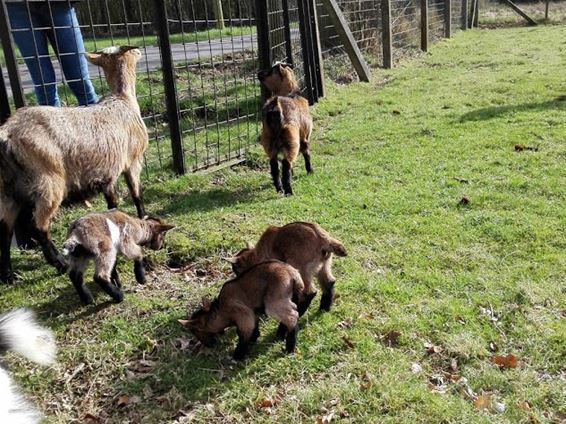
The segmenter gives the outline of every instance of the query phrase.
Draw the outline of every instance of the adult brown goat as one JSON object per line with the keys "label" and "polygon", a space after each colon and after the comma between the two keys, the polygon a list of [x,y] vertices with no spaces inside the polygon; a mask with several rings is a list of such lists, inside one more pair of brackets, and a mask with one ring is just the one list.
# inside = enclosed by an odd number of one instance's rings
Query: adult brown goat
{"label": "adult brown goat", "polygon": [[63,273],[68,267],[50,238],[50,227],[51,221],[62,202],[84,200],[97,193],[103,192],[109,208],[115,208],[118,202],[115,185],[120,175],[124,175],[139,216],[143,217],[145,213],[141,196],[140,177],[143,156],[148,144],[148,134],[137,103],[135,86],[136,78],[135,69],[141,53],[135,46],[109,47],[101,52],[86,54],[90,62],[101,67],[104,71],[111,93],[97,104],[89,107],[72,107],[58,108],[46,106],[20,108],[0,129],[0,273],[0,281],[8,282],[13,279],[10,252],[10,246],[15,222],[20,214],[34,215],[30,225],[32,235],[40,245],[47,262]]}

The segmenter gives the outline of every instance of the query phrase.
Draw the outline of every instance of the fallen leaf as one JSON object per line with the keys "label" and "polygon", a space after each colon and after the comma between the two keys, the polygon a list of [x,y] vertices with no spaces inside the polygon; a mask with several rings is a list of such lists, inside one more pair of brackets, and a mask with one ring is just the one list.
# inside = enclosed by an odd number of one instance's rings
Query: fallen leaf
{"label": "fallen leaf", "polygon": [[518,401],[517,404],[518,408],[524,411],[531,411],[532,408],[531,407],[530,403],[527,401]]}
{"label": "fallen leaf", "polygon": [[423,346],[427,349],[427,353],[431,355],[441,353],[443,350],[444,349],[440,346],[435,345],[429,342],[425,342]]}
{"label": "fallen leaf", "polygon": [[516,356],[512,354],[509,354],[505,356],[501,355],[497,355],[493,358],[493,362],[501,368],[516,368],[517,366],[518,360]]}
{"label": "fallen leaf", "polygon": [[412,363],[411,366],[411,372],[415,374],[417,374],[421,372],[422,370],[422,366],[420,364],[416,363]]}
{"label": "fallen leaf", "polygon": [[488,394],[484,394],[479,396],[473,402],[475,407],[480,410],[487,409],[489,409],[491,404],[491,396]]}
{"label": "fallen leaf", "polygon": [[497,344],[495,342],[491,341],[490,340],[488,347],[489,345],[489,349],[493,352],[495,352],[499,349]]}
{"label": "fallen leaf", "polygon": [[103,422],[101,418],[97,416],[90,413],[86,413],[84,417],[84,422],[91,424],[98,424]]}
{"label": "fallen leaf", "polygon": [[347,345],[348,348],[353,349],[355,346],[351,340],[347,335],[342,336],[342,338],[343,342]]}
{"label": "fallen leaf", "polygon": [[270,398],[266,398],[266,399],[261,400],[258,405],[259,408],[269,408],[275,406],[275,402],[274,400]]}
{"label": "fallen leaf", "polygon": [[348,319],[341,321],[337,324],[337,327],[344,329],[349,328],[352,326],[353,322],[351,318],[348,318]]}
{"label": "fallen leaf", "polygon": [[322,416],[317,416],[316,419],[316,424],[329,424],[333,420],[334,416],[335,413],[332,411],[327,414]]}
{"label": "fallen leaf", "polygon": [[398,345],[399,339],[399,338],[402,334],[401,332],[396,330],[392,330],[387,333],[386,334],[381,336],[382,341],[386,346],[391,347]]}
{"label": "fallen leaf", "polygon": [[128,405],[130,400],[129,396],[127,395],[123,395],[119,396],[117,401],[116,404],[119,407],[124,407]]}

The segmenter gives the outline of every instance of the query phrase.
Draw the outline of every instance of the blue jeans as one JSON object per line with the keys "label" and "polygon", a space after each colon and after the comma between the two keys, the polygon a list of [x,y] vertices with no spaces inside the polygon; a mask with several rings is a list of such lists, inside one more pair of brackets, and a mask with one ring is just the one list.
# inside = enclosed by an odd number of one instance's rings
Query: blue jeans
{"label": "blue jeans", "polygon": [[7,3],[9,18],[13,37],[25,61],[35,86],[35,91],[39,105],[61,106],[57,88],[57,82],[53,65],[49,57],[48,42],[50,43],[57,55],[64,75],[68,85],[76,97],[80,105],[86,105],[96,103],[98,99],[93,86],[89,78],[88,65],[84,54],[85,50],[80,29],[74,8],[67,3],[45,3],[39,4],[29,3],[29,8],[23,3]]}

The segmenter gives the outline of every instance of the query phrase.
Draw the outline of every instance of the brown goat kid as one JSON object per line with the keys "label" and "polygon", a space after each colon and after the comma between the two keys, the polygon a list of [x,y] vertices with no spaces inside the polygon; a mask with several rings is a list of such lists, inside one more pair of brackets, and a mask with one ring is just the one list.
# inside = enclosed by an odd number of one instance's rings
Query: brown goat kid
{"label": "brown goat kid", "polygon": [[331,270],[333,253],[339,256],[347,256],[345,248],[339,241],[333,238],[318,224],[302,222],[294,222],[281,227],[270,226],[262,235],[255,246],[251,245],[239,252],[234,258],[228,259],[236,275],[240,275],[252,266],[267,260],[276,259],[288,263],[300,272],[304,285],[304,290],[298,301],[298,313],[302,316],[317,293],[311,281],[316,276],[323,291],[320,303],[320,310],[329,311],[333,302],[335,279]]}
{"label": "brown goat kid", "polygon": [[83,277],[84,271],[90,260],[94,260],[95,266],[94,281],[109,295],[118,303],[124,299],[116,267],[118,254],[123,255],[134,260],[134,271],[137,282],[142,285],[146,282],[142,246],[147,246],[156,251],[163,247],[165,233],[175,227],[164,223],[159,218],[145,217],[141,219],[132,217],[118,210],[112,210],[102,213],[91,213],[74,221],[69,228],[62,252],[69,260],[70,268],[70,278],[83,304],[90,304],[94,302],[92,295],[84,284]]}
{"label": "brown goat kid", "polygon": [[[309,147],[309,142],[312,130],[312,119],[310,113],[308,101],[299,95],[299,88],[291,65],[279,62],[268,71],[261,71],[257,74],[259,80],[272,95],[262,108],[263,120],[263,125],[260,142],[270,160],[270,167],[272,179],[277,192],[282,192],[286,195],[292,195],[293,191],[291,186],[292,172],[292,167],[299,153],[303,154],[307,173],[312,173],[312,168]],[[279,173],[279,158],[282,154],[282,178]]]}
{"label": "brown goat kid", "polygon": [[289,265],[279,261],[267,261],[253,267],[232,280],[224,284],[217,298],[212,301],[204,299],[201,308],[194,312],[189,320],[178,320],[181,324],[190,329],[197,339],[207,346],[212,346],[218,334],[222,334],[227,327],[236,326],[239,338],[237,346],[233,354],[234,359],[242,359],[248,351],[250,343],[254,343],[260,335],[258,326],[259,314],[264,313],[280,322],[280,326],[286,330],[286,350],[288,354],[294,352],[298,328],[297,324],[298,316],[296,300],[304,288],[302,279],[298,271]]}
{"label": "brown goat kid", "polygon": [[41,246],[46,260],[62,273],[67,269],[50,236],[51,221],[63,201],[83,200],[99,192],[103,192],[109,208],[116,208],[118,201],[114,185],[123,173],[140,218],[145,215],[141,194],[140,177],[143,156],[148,144],[148,134],[136,99],[135,82],[136,64],[142,53],[135,47],[113,47],[98,53],[87,54],[89,61],[103,68],[112,93],[97,104],[89,107],[68,107],[60,108],[45,106],[30,107],[19,109],[0,129],[0,237],[0,281],[9,281],[13,278],[10,255],[10,245],[15,223],[20,215],[29,217],[30,232]]}

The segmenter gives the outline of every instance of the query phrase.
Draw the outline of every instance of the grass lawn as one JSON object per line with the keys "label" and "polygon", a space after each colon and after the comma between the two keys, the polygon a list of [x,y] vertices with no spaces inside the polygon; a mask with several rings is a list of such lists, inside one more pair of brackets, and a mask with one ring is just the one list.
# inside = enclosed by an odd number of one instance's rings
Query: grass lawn
{"label": "grass lawn", "polygon": [[[455,423],[562,422],[566,417],[565,380],[566,314],[566,114],[566,26],[460,32],[432,47],[430,53],[390,71],[376,71],[374,83],[340,86],[329,83],[327,97],[314,107],[313,176],[306,176],[301,159],[295,168],[295,197],[283,198],[274,193],[263,156],[256,150],[246,165],[219,172],[153,182],[146,184],[147,209],[179,225],[169,236],[167,250],[152,255],[155,267],[146,286],[135,286],[130,263],[121,262],[126,301],[119,305],[109,304],[105,295],[98,292],[96,307],[82,307],[67,278],[56,275],[36,252],[15,253],[15,268],[22,273],[18,285],[0,287],[1,310],[26,305],[37,310],[42,321],[56,331],[60,348],[58,366],[41,370],[11,355],[6,358],[23,388],[46,412],[48,422],[164,423],[169,422],[323,422],[333,413],[333,421],[364,423]],[[203,295],[214,295],[231,273],[222,259],[258,237],[266,226],[298,220],[317,221],[348,247],[349,257],[335,260],[338,299],[332,312],[321,315],[313,306],[302,320],[297,353],[288,357],[274,337],[275,323],[266,319],[261,326],[262,335],[247,360],[235,364],[230,357],[237,336],[230,330],[215,349],[201,349],[176,321],[195,308]],[[87,210],[63,208],[54,227],[54,238],[60,245],[69,222]],[[516,368],[498,368],[492,359],[511,353],[519,360]],[[103,199],[96,200],[95,209],[104,209]],[[518,144],[534,149],[515,151]],[[123,205],[133,213],[131,201]]]}

